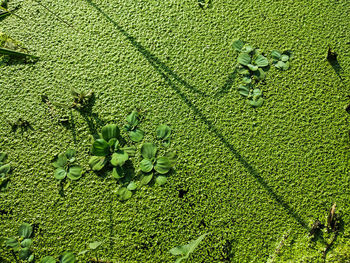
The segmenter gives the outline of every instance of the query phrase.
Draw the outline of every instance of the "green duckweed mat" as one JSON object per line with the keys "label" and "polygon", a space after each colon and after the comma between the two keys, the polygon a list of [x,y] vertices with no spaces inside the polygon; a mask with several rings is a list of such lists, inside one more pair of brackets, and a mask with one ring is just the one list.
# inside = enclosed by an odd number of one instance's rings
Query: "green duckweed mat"
{"label": "green duckweed mat", "polygon": [[[9,190],[0,195],[1,236],[13,236],[22,222],[34,223],[35,233],[33,248],[37,262],[46,255],[58,256],[65,251],[83,251],[91,241],[109,240],[96,253],[78,257],[81,263],[92,257],[118,262],[174,262],[175,258],[167,251],[177,245],[183,244],[205,233],[209,233],[187,262],[266,262],[272,258],[276,262],[322,262],[322,247],[314,244],[308,236],[309,227],[315,219],[324,220],[335,201],[344,226],[328,255],[329,262],[350,262],[349,151],[349,115],[343,108],[349,103],[350,41],[350,2],[345,0],[298,0],[234,1],[212,0],[208,8],[200,8],[197,1],[114,0],[42,1],[49,9],[75,27],[69,27],[35,2],[22,1],[18,13],[25,21],[11,15],[0,22],[0,31],[23,43],[30,53],[41,57],[37,63],[13,63],[1,65],[0,92],[0,150],[7,152],[13,168]],[[122,127],[126,115],[138,108],[144,118],[140,126],[146,133],[144,141],[153,141],[156,125],[167,124],[173,129],[171,149],[177,152],[178,157],[174,172],[164,186],[145,186],[124,203],[118,201],[115,191],[118,186],[111,178],[98,176],[88,169],[90,136],[107,123],[115,123]],[[292,51],[291,69],[284,72],[271,68],[262,87],[265,99],[264,105],[256,109],[249,106],[236,90],[240,81],[234,74],[237,54],[230,44],[238,37],[269,54],[273,49]],[[71,102],[70,88],[95,91],[96,98],[90,116],[73,110],[67,112],[74,125],[64,126],[52,117],[46,104],[41,102],[41,95],[45,94],[53,101],[63,103]],[[77,150],[77,158],[86,171],[80,180],[70,184],[63,198],[59,193],[51,164],[54,156],[70,147]],[[28,120],[32,129],[12,131],[8,122],[20,118]],[[337,71],[325,60],[329,44],[339,54]],[[5,262],[13,262],[11,254],[2,249],[0,254]],[[281,239],[287,235],[286,245],[275,255]],[[141,158],[138,154],[133,164],[137,167]]]}

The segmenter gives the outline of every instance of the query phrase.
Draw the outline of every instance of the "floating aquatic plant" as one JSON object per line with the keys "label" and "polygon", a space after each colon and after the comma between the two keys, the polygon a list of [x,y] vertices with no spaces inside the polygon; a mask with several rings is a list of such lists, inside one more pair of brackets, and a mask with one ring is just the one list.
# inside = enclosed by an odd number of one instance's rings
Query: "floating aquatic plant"
{"label": "floating aquatic plant", "polygon": [[171,128],[169,126],[165,125],[159,125],[156,130],[156,135],[158,140],[162,140],[161,141],[164,147],[165,145],[166,147],[170,145]]}
{"label": "floating aquatic plant", "polygon": [[284,52],[282,53],[276,50],[274,50],[271,52],[271,56],[273,60],[272,62],[276,68],[280,69],[285,71],[285,70],[289,69],[290,65],[289,62],[290,58],[290,54],[288,52]]}
{"label": "floating aquatic plant", "polygon": [[8,173],[10,172],[11,168],[11,167],[10,163],[5,164],[5,162],[7,158],[7,154],[3,152],[0,152],[0,192],[7,190],[9,181]]}
{"label": "floating aquatic plant", "polygon": [[[76,262],[76,258],[74,254],[71,252],[64,252],[59,258],[59,263],[74,263]],[[55,258],[51,256],[46,256],[40,260],[40,263],[55,263],[57,262]]]}
{"label": "floating aquatic plant", "polygon": [[79,180],[82,175],[82,167],[76,164],[76,160],[75,155],[76,155],[76,151],[72,149],[68,149],[65,153],[62,153],[58,155],[56,159],[53,163],[53,165],[56,169],[54,173],[54,177],[58,180],[62,180],[66,179],[66,177],[72,180]]}
{"label": "floating aquatic plant", "polygon": [[142,129],[137,128],[137,124],[138,125],[140,120],[139,115],[137,111],[132,111],[132,113],[126,117],[127,124],[124,127],[124,128],[128,133],[129,136],[131,140],[135,142],[139,142],[143,139],[144,135],[144,131],[140,130]]}

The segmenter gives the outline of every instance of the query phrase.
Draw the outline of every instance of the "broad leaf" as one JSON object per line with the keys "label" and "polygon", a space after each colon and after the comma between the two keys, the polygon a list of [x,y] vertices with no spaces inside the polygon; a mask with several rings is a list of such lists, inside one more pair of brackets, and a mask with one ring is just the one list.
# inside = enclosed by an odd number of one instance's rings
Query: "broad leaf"
{"label": "broad leaf", "polygon": [[260,97],[257,99],[248,100],[248,102],[251,106],[255,107],[259,107],[263,105],[264,99],[261,97]]}
{"label": "broad leaf", "polygon": [[129,147],[124,147],[120,149],[122,150],[128,154],[130,156],[131,156],[135,155],[136,151],[136,147],[134,146],[127,146]]}
{"label": "broad leaf", "polygon": [[112,177],[115,179],[119,179],[124,177],[125,175],[121,167],[119,166],[115,167],[112,170]]}
{"label": "broad leaf", "polygon": [[276,60],[280,60],[281,56],[281,53],[279,51],[275,50],[274,49],[271,53],[272,58],[274,58]]}
{"label": "broad leaf", "polygon": [[157,172],[161,174],[165,174],[168,173],[172,166],[170,160],[166,157],[164,156],[157,159],[156,164],[154,167],[154,168]]}
{"label": "broad leaf", "polygon": [[117,138],[111,138],[108,142],[108,144],[111,148],[116,149],[114,148],[118,148],[119,144],[119,142]]}
{"label": "broad leaf", "polygon": [[132,182],[129,183],[127,187],[128,190],[132,191],[137,189],[137,184],[136,183],[132,181]]}
{"label": "broad leaf", "polygon": [[112,154],[111,163],[114,166],[123,166],[126,161],[127,161],[129,157],[127,153],[126,152],[122,150],[118,150],[118,151]]}
{"label": "broad leaf", "polygon": [[80,179],[80,178],[82,175],[82,167],[81,167],[77,165],[75,166],[70,167],[68,172],[67,177],[72,180],[76,180]]}
{"label": "broad leaf", "polygon": [[29,258],[29,257],[32,253],[28,247],[24,247],[26,248],[22,248],[19,252],[19,257],[21,260],[25,260]]}
{"label": "broad leaf", "polygon": [[241,84],[238,88],[239,93],[243,96],[247,97],[249,95],[250,89],[250,88]]}
{"label": "broad leaf", "polygon": [[125,187],[122,187],[118,189],[117,193],[119,200],[124,201],[130,199],[132,196],[132,192]]}
{"label": "broad leaf", "polygon": [[253,50],[254,52],[254,48],[251,46],[248,45],[246,46],[242,49],[242,52],[248,53],[248,54],[252,52]]}
{"label": "broad leaf", "polygon": [[253,90],[253,95],[256,99],[257,98],[260,96],[262,96],[262,91],[260,89],[256,88]]}
{"label": "broad leaf", "polygon": [[96,241],[96,242],[89,243],[89,248],[93,250],[94,250],[100,246],[103,242]]}
{"label": "broad leaf", "polygon": [[237,51],[240,52],[242,49],[244,45],[244,42],[239,39],[235,40],[234,40],[232,44],[233,48]]}
{"label": "broad leaf", "polygon": [[242,79],[244,83],[248,84],[252,82],[252,80],[250,76],[248,77],[243,77],[243,79]]}
{"label": "broad leaf", "polygon": [[70,162],[74,162],[75,160],[76,151],[72,149],[68,149],[65,154],[67,158]]}
{"label": "broad leaf", "polygon": [[92,156],[89,161],[89,165],[91,169],[95,171],[99,171],[104,167],[107,162],[107,158],[102,156]]}
{"label": "broad leaf", "polygon": [[106,156],[108,155],[110,151],[109,148],[109,144],[103,139],[98,139],[96,140],[95,140],[92,146],[92,147],[91,151],[93,155],[100,156]]}
{"label": "broad leaf", "polygon": [[56,168],[61,167],[65,167],[65,166],[67,163],[67,158],[65,154],[63,153],[62,153],[58,155],[56,162],[53,163],[53,166]]}
{"label": "broad leaf", "polygon": [[143,172],[147,173],[152,171],[153,167],[153,163],[149,160],[147,159],[143,159],[140,163],[140,168]]}
{"label": "broad leaf", "polygon": [[129,136],[131,140],[135,142],[139,142],[143,139],[144,135],[144,132],[141,130],[137,128],[134,130],[129,132]]}
{"label": "broad leaf", "polygon": [[264,80],[266,78],[266,74],[264,70],[262,68],[258,68],[258,70],[254,72],[254,76],[255,76],[257,80]]}
{"label": "broad leaf", "polygon": [[130,126],[132,126],[132,128],[136,126],[138,123],[138,113],[135,111],[134,110],[131,114],[126,117],[126,119]]}
{"label": "broad leaf", "polygon": [[262,55],[258,55],[256,59],[255,60],[255,64],[259,67],[264,67],[268,66],[269,63],[267,58]]}
{"label": "broad leaf", "polygon": [[280,69],[283,69],[281,68],[285,67],[285,62],[281,61],[279,61],[275,64],[275,68],[276,67]]}
{"label": "broad leaf", "polygon": [[283,66],[282,65],[282,70],[288,70],[289,68],[289,61],[285,62]]}
{"label": "broad leaf", "polygon": [[197,248],[200,243],[205,237],[208,233],[202,235],[195,240],[190,241],[188,244],[180,246],[178,246],[170,250],[169,252],[174,255],[177,256],[182,255],[180,256],[184,256],[178,260],[180,261],[176,261],[179,262],[183,259],[188,258],[191,253]]}
{"label": "broad leaf", "polygon": [[151,181],[153,177],[153,173],[149,174],[147,174],[143,175],[140,181],[141,185],[146,185]]}
{"label": "broad leaf", "polygon": [[141,148],[141,154],[145,159],[149,159],[150,160],[154,159],[157,151],[157,147],[154,144],[150,143],[144,143]]}
{"label": "broad leaf", "polygon": [[158,139],[165,140],[169,138],[171,134],[171,128],[169,126],[165,125],[159,125],[156,130],[156,135]]}
{"label": "broad leaf", "polygon": [[156,182],[158,185],[162,185],[166,183],[167,181],[167,177],[165,176],[157,176],[156,178]]}
{"label": "broad leaf", "polygon": [[61,167],[60,167],[56,169],[54,173],[54,177],[59,180],[63,180],[65,178],[67,174],[65,169]]}
{"label": "broad leaf", "polygon": [[257,71],[258,70],[258,66],[250,64],[247,65],[250,70],[253,71]]}
{"label": "broad leaf", "polygon": [[5,241],[5,245],[8,247],[14,248],[19,246],[19,244],[17,240],[18,239],[13,238],[9,238]]}
{"label": "broad leaf", "polygon": [[30,246],[31,246],[33,242],[32,243],[32,239],[28,238],[24,239],[21,243],[22,248],[23,247],[27,247],[30,248]]}
{"label": "broad leaf", "polygon": [[69,252],[65,252],[60,258],[60,263],[75,263],[76,261],[75,255],[73,253]]}
{"label": "broad leaf", "polygon": [[249,54],[247,53],[240,53],[240,54],[237,59],[238,63],[242,64],[240,65],[244,65],[246,66],[251,62],[251,58]]}
{"label": "broad leaf", "polygon": [[238,68],[237,71],[238,73],[245,76],[249,76],[250,74],[249,70],[243,67],[244,68]]}
{"label": "broad leaf", "polygon": [[10,164],[7,164],[0,166],[0,174],[6,174],[10,171],[11,167],[11,165]]}
{"label": "broad leaf", "polygon": [[110,139],[114,138],[118,138],[120,134],[120,131],[116,124],[110,124],[103,127],[101,133],[104,140],[108,142]]}
{"label": "broad leaf", "polygon": [[285,54],[284,53],[281,57],[281,61],[286,62],[289,60],[289,56]]}
{"label": "broad leaf", "polygon": [[18,232],[18,236],[25,238],[30,238],[30,237],[32,234],[33,229],[31,225],[27,223],[23,223],[19,228]]}
{"label": "broad leaf", "polygon": [[42,258],[40,262],[41,263],[56,263],[56,261],[54,257],[50,256],[45,256],[47,257]]}

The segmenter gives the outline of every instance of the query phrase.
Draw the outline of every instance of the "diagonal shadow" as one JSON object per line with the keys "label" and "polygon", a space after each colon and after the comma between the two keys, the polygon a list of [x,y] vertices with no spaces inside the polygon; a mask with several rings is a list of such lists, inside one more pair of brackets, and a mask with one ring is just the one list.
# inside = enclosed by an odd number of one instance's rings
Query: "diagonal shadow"
{"label": "diagonal shadow", "polygon": [[179,96],[182,100],[201,120],[201,121],[207,125],[209,130],[226,146],[235,157],[245,168],[250,174],[267,192],[272,199],[273,199],[291,216],[305,229],[310,230],[307,224],[295,210],[278,195],[273,190],[258,173],[253,166],[250,165],[225,137],[213,124],[189,99],[171,79],[170,77],[172,77],[187,88],[193,89],[193,87],[189,85],[183,80],[178,77],[173,71],[164,64],[154,55],[144,47],[119,25],[114,21],[94,3],[90,0],[85,0],[110,22],[116,27],[118,31],[126,37],[130,42],[148,61],[158,73]]}

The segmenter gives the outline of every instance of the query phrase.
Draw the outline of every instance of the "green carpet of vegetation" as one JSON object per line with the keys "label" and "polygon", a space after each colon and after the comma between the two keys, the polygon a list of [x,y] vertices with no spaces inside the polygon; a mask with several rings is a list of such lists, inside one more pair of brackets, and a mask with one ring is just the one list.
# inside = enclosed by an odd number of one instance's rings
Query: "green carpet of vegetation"
{"label": "green carpet of vegetation", "polygon": [[[30,53],[41,57],[38,62],[2,64],[0,83],[0,150],[7,152],[13,168],[9,190],[0,194],[1,235],[8,236],[15,234],[20,224],[26,222],[36,225],[33,249],[37,259],[47,255],[59,256],[64,251],[80,252],[91,242],[109,239],[97,253],[97,257],[116,262],[175,262],[168,250],[210,232],[187,262],[266,262],[274,253],[284,235],[289,235],[275,262],[322,262],[322,244],[310,241],[308,230],[316,218],[324,221],[332,204],[336,202],[344,226],[328,256],[333,262],[350,262],[349,154],[349,115],[343,108],[349,103],[350,37],[349,1],[314,0],[308,1],[295,0],[235,1],[213,0],[208,8],[200,8],[196,0],[178,1],[87,0],[79,1],[41,1],[62,19],[73,25],[74,29],[63,23],[35,2],[23,1],[17,13],[26,21],[10,16],[0,22],[0,31],[23,43]],[[98,176],[89,170],[90,136],[107,123],[125,124],[125,116],[135,109],[140,110],[144,118],[140,126],[146,133],[144,142],[153,141],[156,127],[161,123],[171,126],[173,133],[170,149],[177,152],[178,157],[174,172],[164,186],[145,186],[124,203],[118,201],[115,193],[118,186],[111,178]],[[274,49],[293,51],[291,67],[287,72],[271,68],[267,74],[266,85],[261,85],[265,99],[263,107],[253,109],[236,91],[240,81],[234,74],[237,55],[230,43],[238,37],[268,54]],[[67,111],[74,125],[64,126],[52,117],[47,105],[40,100],[44,93],[53,102],[70,103],[70,88],[95,91],[96,98],[90,115],[84,115],[74,110]],[[63,198],[59,193],[51,164],[53,157],[69,148],[76,148],[78,161],[86,171],[80,180],[71,183]],[[338,75],[326,59],[329,44],[338,54],[339,65],[342,69]],[[12,131],[8,122],[20,118],[28,120],[33,129]],[[85,254],[78,262],[86,262],[94,254]],[[138,153],[133,164],[137,168],[141,157]],[[12,256],[4,250],[0,250],[4,258]],[[349,257],[342,261],[339,255],[347,253]]]}

